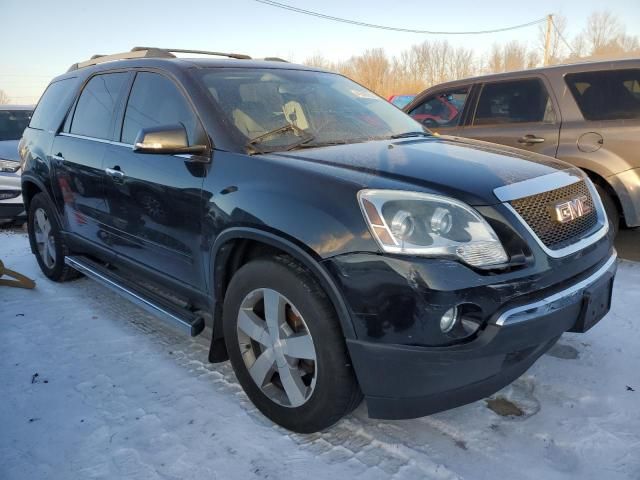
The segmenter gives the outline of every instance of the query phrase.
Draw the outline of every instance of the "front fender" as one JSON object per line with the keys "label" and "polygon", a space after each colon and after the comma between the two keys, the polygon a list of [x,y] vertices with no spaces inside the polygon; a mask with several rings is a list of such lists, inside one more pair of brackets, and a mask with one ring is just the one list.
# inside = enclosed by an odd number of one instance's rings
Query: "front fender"
{"label": "front fender", "polygon": [[336,286],[331,276],[324,266],[307,250],[302,246],[289,239],[271,232],[249,227],[232,227],[219,234],[211,249],[212,268],[210,278],[214,278],[213,293],[216,304],[223,303],[222,292],[218,280],[231,253],[225,246],[232,244],[234,240],[252,240],[268,245],[286,253],[292,257],[311,272],[328,296],[335,308],[345,337],[355,339],[355,332],[351,317],[342,294]]}

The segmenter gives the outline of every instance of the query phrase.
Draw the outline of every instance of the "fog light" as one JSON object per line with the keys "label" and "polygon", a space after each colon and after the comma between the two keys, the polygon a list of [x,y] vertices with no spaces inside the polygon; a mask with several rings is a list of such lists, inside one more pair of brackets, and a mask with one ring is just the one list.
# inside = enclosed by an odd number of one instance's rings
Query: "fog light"
{"label": "fog light", "polygon": [[445,312],[440,321],[440,328],[443,333],[447,333],[451,331],[456,324],[458,320],[458,310],[457,306],[455,306]]}

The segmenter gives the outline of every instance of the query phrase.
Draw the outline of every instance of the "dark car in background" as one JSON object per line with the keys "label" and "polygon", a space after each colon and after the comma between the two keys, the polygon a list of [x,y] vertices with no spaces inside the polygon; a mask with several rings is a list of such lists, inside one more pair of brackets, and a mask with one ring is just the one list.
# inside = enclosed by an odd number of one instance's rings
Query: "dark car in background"
{"label": "dark car in background", "polygon": [[0,105],[0,224],[22,222],[27,218],[22,199],[20,176],[20,159],[18,149],[18,144],[24,130],[29,124],[34,107],[30,105]]}
{"label": "dark car in background", "polygon": [[476,77],[433,86],[416,97],[404,110],[434,132],[497,143],[555,157],[581,168],[595,184],[606,208],[613,231],[617,230],[621,219],[627,227],[640,227],[640,59],[562,65]]}
{"label": "dark car in background", "polygon": [[366,399],[370,417],[396,419],[421,416],[468,403],[492,394],[522,374],[567,331],[585,332],[608,312],[617,264],[605,211],[590,179],[579,169],[549,157],[483,142],[431,135],[407,115],[368,90],[338,74],[279,61],[259,61],[240,54],[208,53],[229,58],[175,58],[176,50],[137,47],[128,53],[96,57],[75,65],[49,84],[21,141],[23,194],[27,207],[30,246],[43,273],[53,281],[66,281],[84,273],[194,336],[211,326],[210,361],[230,360],[238,380],[253,403],[272,421],[297,432],[313,432],[330,426]]}

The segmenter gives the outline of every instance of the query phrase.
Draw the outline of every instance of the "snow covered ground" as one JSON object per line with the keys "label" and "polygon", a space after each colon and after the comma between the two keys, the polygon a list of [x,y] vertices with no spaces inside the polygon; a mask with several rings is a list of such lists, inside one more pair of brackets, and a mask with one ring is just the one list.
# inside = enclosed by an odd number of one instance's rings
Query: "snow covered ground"
{"label": "snow covered ground", "polygon": [[484,401],[421,419],[395,422],[368,420],[364,404],[328,432],[310,435],[294,435],[270,423],[253,407],[239,387],[229,365],[207,364],[207,339],[184,337],[87,278],[61,285],[43,278],[28,248],[26,235],[0,231],[0,256],[7,266],[37,279],[38,287],[32,291],[0,287],[0,479],[267,479],[505,479],[640,479],[640,263],[622,262],[617,279],[612,313],[586,335],[565,334],[557,346],[521,378],[498,394],[524,411],[521,417],[503,417],[488,408]]}

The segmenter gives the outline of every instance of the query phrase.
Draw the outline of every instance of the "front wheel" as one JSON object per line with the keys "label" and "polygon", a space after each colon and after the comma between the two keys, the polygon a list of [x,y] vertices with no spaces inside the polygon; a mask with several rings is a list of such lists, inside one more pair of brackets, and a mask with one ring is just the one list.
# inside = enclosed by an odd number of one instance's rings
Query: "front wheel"
{"label": "front wheel", "polygon": [[223,313],[225,342],[234,371],[245,392],[260,411],[276,423],[295,432],[310,433],[329,427],[357,406],[362,398],[347,352],[343,336],[332,304],[310,274],[290,258],[282,256],[255,260],[243,266],[232,278],[225,297]]}
{"label": "front wheel", "polygon": [[29,239],[32,249],[35,253],[37,261],[43,273],[51,280],[62,282],[79,277],[79,273],[65,264],[65,258],[69,253],[69,249],[62,235],[61,228],[54,212],[53,207],[44,193],[39,193],[34,196],[29,205],[29,211],[27,224]]}

